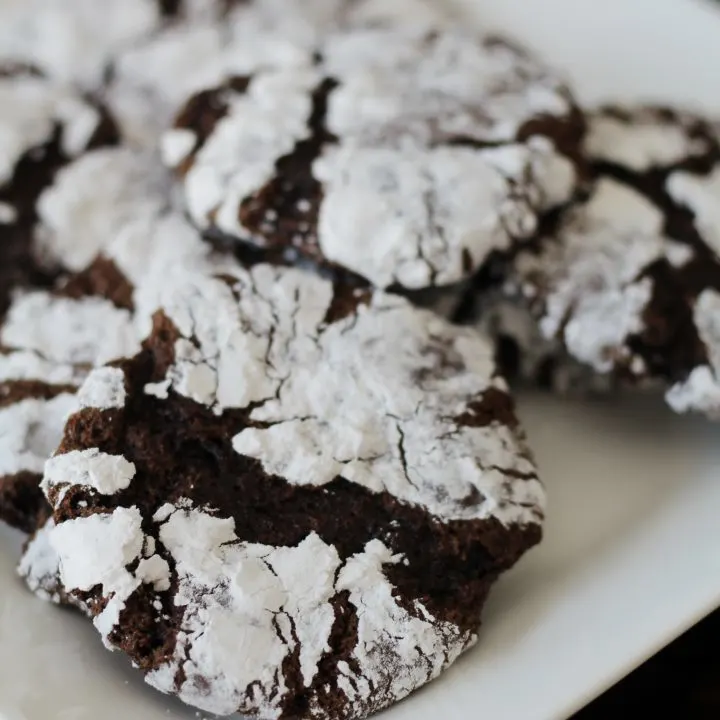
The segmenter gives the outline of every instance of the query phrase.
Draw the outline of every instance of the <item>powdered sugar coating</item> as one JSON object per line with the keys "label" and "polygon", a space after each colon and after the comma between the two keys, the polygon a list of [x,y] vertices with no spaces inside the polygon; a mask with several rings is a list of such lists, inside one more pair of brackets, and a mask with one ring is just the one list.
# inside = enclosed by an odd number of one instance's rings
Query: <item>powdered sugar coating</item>
{"label": "powdered sugar coating", "polygon": [[46,460],[59,444],[66,418],[78,408],[72,389],[80,383],[84,374],[82,368],[66,364],[52,362],[41,355],[30,351],[8,351],[0,353],[0,386],[3,395],[12,395],[14,385],[26,382],[57,390],[44,397],[40,390],[36,396],[21,397],[19,401],[0,405],[0,478],[23,472],[41,473]]}
{"label": "powdered sugar coating", "polygon": [[68,417],[78,408],[75,396],[70,393],[62,393],[48,400],[29,398],[5,407],[0,408],[0,479],[26,472],[40,475],[43,471],[45,461],[56,448],[62,436],[62,430]]}
{"label": "powdered sugar coating", "polygon": [[125,405],[126,395],[124,384],[124,374],[119,368],[106,367],[98,369],[88,377],[78,391],[78,400],[81,407],[90,407],[101,409],[121,408]]}
{"label": "powdered sugar coating", "polygon": [[708,176],[699,176],[684,172],[678,172],[671,175],[667,183],[667,189],[672,198],[680,205],[688,209],[692,212],[700,234],[705,242],[719,258],[720,256],[720,163]]}
{"label": "powdered sugar coating", "polygon": [[[429,151],[409,145],[401,149],[333,148],[315,164],[315,173],[325,186],[325,196],[319,220],[319,236],[324,257],[369,279],[377,286],[386,287],[396,284],[409,288],[454,284],[467,275],[467,266],[480,267],[492,250],[508,250],[517,239],[532,237],[537,225],[536,209],[545,205],[546,198],[541,195],[535,160],[557,160],[556,176],[561,188],[560,196],[566,195],[574,183],[574,176],[570,163],[555,156],[549,145],[540,144],[536,151],[526,146],[514,145],[482,152],[462,147],[442,147]],[[512,187],[522,199],[510,197]]]}
{"label": "powdered sugar coating", "polygon": [[[664,243],[660,234],[653,234],[654,214],[648,212],[647,201],[637,193],[608,179],[600,183],[592,199],[575,216],[571,215],[561,231],[562,241],[556,244],[549,243],[545,252],[539,256],[527,252],[516,261],[520,277],[532,277],[542,272],[543,282],[554,290],[546,297],[540,326],[543,336],[548,339],[556,338],[561,332],[564,343],[571,355],[595,368],[599,372],[608,372],[619,362],[632,362],[625,345],[628,337],[641,331],[644,325],[643,312],[651,298],[652,282],[649,278],[638,279],[643,269],[664,256]],[[614,223],[617,217],[629,218],[620,233]],[[657,212],[657,232],[662,218]]]}
{"label": "powdered sugar coating", "polygon": [[22,61],[35,66],[63,82],[79,84],[89,89],[95,89],[100,86],[107,65],[115,52],[147,34],[159,24],[161,18],[160,3],[155,0],[106,0],[101,4],[93,0],[4,0],[0,8],[0,60]]}
{"label": "powdered sugar coating", "polygon": [[[107,635],[116,624],[128,598],[141,584],[146,583],[160,590],[168,590],[169,571],[166,561],[156,555],[142,559],[143,537],[140,512],[135,508],[117,508],[110,514],[96,514],[57,525],[49,533],[50,544],[58,555],[61,581],[65,590],[89,590],[98,585],[102,586],[104,595],[109,598],[102,612],[93,618],[94,624],[110,648]],[[139,559],[135,571],[128,571],[127,566]]]}
{"label": "powdered sugar coating", "polygon": [[50,543],[50,534],[55,525],[55,521],[51,518],[37,530],[35,534],[29,541],[18,566],[18,573],[25,581],[29,589],[40,598],[57,604],[61,602],[62,596],[59,575],[60,569],[58,556]]}
{"label": "powdered sugar coating", "polygon": [[696,303],[694,310],[694,320],[697,327],[699,336],[708,351],[708,363],[693,369],[686,380],[675,385],[668,390],[666,397],[668,404],[677,412],[699,411],[714,419],[720,419],[720,292],[708,289],[701,294]]}
{"label": "powdered sugar coating", "polygon": [[[378,541],[369,542],[365,551],[342,564],[334,548],[312,533],[295,548],[276,548],[237,542],[232,521],[216,518],[195,509],[177,509],[160,528],[161,542],[172,552],[181,581],[176,603],[187,608],[180,647],[176,648],[176,659],[152,672],[147,681],[166,692],[173,689],[167,680],[174,677],[181,658],[190,657],[182,665],[186,678],[180,692],[181,699],[204,710],[224,714],[239,710],[261,712],[263,717],[277,717],[285,689],[277,676],[283,659],[299,645],[303,681],[309,689],[317,672],[317,664],[326,650],[335,616],[329,600],[338,592],[349,591],[350,602],[361,611],[357,647],[351,659],[355,672],[345,662],[338,684],[359,716],[379,684],[390,684],[382,691],[395,700],[404,697],[420,684],[433,678],[475,640],[451,625],[437,627],[431,615],[419,607],[415,617],[399,606],[382,571],[383,566],[401,561]],[[244,707],[246,687],[255,684],[251,707]],[[204,610],[201,622],[193,605],[200,596]],[[379,666],[376,654],[383,653],[387,664]],[[248,648],[247,655],[236,652],[239,646]],[[321,711],[311,705],[310,714]]]}
{"label": "powdered sugar coating", "polygon": [[64,425],[68,417],[79,408],[74,393],[85,374],[85,368],[54,362],[32,351],[9,351],[0,351],[0,519],[25,532],[31,531],[44,504],[39,485],[44,463],[60,442]]}
{"label": "powdered sugar coating", "polygon": [[636,172],[643,172],[658,166],[669,166],[680,163],[690,157],[703,155],[709,148],[709,142],[693,136],[687,130],[694,120],[689,116],[685,117],[669,116],[650,108],[644,108],[627,115],[611,113],[600,114],[593,118],[585,144],[587,154],[591,159],[615,163]]}
{"label": "powdered sugar coating", "polygon": [[569,93],[558,77],[524,51],[495,37],[483,38],[455,27],[433,34],[407,28],[391,33],[379,28],[331,35],[323,46],[326,73],[342,82],[331,98],[327,122],[329,130],[341,137],[364,142],[386,137],[391,142],[410,136],[426,145],[457,137],[482,143],[514,142],[520,129],[528,121],[541,115],[563,119],[572,109]]}
{"label": "powdered sugar coating", "polygon": [[69,270],[77,272],[86,268],[117,236],[127,225],[160,215],[169,203],[169,181],[153,153],[139,153],[126,148],[106,148],[88,153],[60,171],[51,186],[44,191],[39,199],[37,209],[39,223],[36,232],[36,239],[42,252]]}
{"label": "powdered sugar coating", "polygon": [[76,156],[87,147],[100,121],[100,114],[91,104],[83,100],[69,89],[33,75],[17,75],[0,76],[0,105],[4,108],[0,121],[0,186],[11,179],[16,164],[24,154],[48,141],[59,124],[60,130],[60,147],[68,157]]}
{"label": "powdered sugar coating", "polygon": [[[342,675],[341,686],[351,701],[360,707],[372,696],[377,683],[387,683],[384,692],[393,697],[400,698],[409,694],[418,683],[418,674],[424,675],[423,683],[433,679],[477,639],[473,634],[463,632],[450,623],[438,623],[418,601],[412,613],[399,605],[394,595],[394,588],[385,575],[384,566],[400,563],[404,558],[396,556],[377,539],[367,544],[363,552],[351,557],[338,573],[336,589],[348,591],[351,603],[359,609],[358,642],[354,655],[352,668],[348,662]],[[377,655],[384,656],[384,665],[380,672],[377,666]]]}
{"label": "powdered sugar coating", "polygon": [[0,352],[0,383],[8,383],[16,381],[36,381],[52,385],[79,385],[85,375],[81,367],[55,362],[34,351],[22,351],[14,351]]}
{"label": "powdered sugar coating", "polygon": [[713,300],[720,285],[720,213],[720,140],[711,124],[698,117],[650,107],[624,113],[606,109],[591,117],[586,149],[595,176],[589,198],[563,214],[550,236],[542,240],[534,250],[520,253],[513,263],[511,291],[525,295],[546,340],[560,342],[564,352],[600,373],[612,373],[642,381],[658,377],[670,387],[666,400],[678,412],[694,410],[717,416],[717,334],[714,327]]}
{"label": "powdered sugar coating", "polygon": [[139,341],[130,312],[116,307],[103,298],[91,296],[77,300],[53,295],[47,292],[37,291],[21,295],[12,306],[0,331],[0,344],[20,349],[32,350],[51,360],[61,363],[98,365],[116,359],[133,355],[139,350]]}
{"label": "powdered sugar coating", "polygon": [[[175,560],[180,585],[175,598],[175,604],[187,607],[182,626],[182,637],[169,666],[161,666],[147,678],[150,683],[167,692],[174,688],[163,685],[163,678],[173,678],[181,660],[186,677],[179,693],[181,699],[206,711],[227,714],[240,710],[255,711],[259,708],[269,718],[279,714],[279,702],[286,690],[279,678],[282,662],[289,652],[298,647],[306,686],[310,686],[317,671],[317,664],[326,649],[335,614],[329,602],[335,592],[334,577],[341,562],[334,548],[323,543],[317,535],[311,534],[295,548],[275,548],[249,543],[239,543],[231,519],[219,519],[196,509],[177,509],[160,526],[160,541]],[[251,699],[246,689],[255,685]],[[199,597],[202,610],[196,608]]]}
{"label": "powdered sugar coating", "polygon": [[283,245],[347,268],[383,288],[397,283],[409,289],[452,284],[466,278],[494,250],[503,250],[533,234],[538,214],[569,198],[576,183],[572,163],[559,156],[548,138],[516,141],[527,124],[540,117],[548,135],[574,122],[570,98],[562,84],[544,68],[506,44],[452,31],[429,34],[411,30],[363,29],[333,34],[322,44],[322,62],[315,65],[255,73],[248,81],[220,86],[192,98],[162,142],[165,161],[183,173],[185,201],[195,223],[260,246]]}
{"label": "powdered sugar coating", "polygon": [[79,485],[91,488],[102,494],[111,495],[127,488],[135,474],[135,467],[121,456],[112,456],[94,449],[78,452],[78,451],[57,455],[46,461],[42,486],[47,495],[51,490],[66,485]]}
{"label": "powdered sugar coating", "polygon": [[485,288],[480,291],[472,290],[472,307],[465,306],[462,319],[463,323],[471,324],[495,341],[500,369],[508,380],[519,384],[546,388],[562,396],[602,394],[608,393],[615,384],[610,376],[600,374],[570,356],[559,339],[544,337],[528,303],[527,299],[506,288]]}

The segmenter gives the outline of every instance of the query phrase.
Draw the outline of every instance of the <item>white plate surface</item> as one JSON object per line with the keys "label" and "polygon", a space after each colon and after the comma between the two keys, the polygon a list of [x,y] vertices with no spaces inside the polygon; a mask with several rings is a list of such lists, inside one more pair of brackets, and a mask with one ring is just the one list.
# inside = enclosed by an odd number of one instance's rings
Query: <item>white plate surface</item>
{"label": "white plate surface", "polygon": [[[590,404],[533,396],[522,398],[523,412],[552,498],[544,543],[499,583],[488,605],[480,644],[441,679],[382,716],[384,720],[490,719],[497,720],[562,720],[720,604],[720,428],[698,419],[673,417],[658,398],[636,397]],[[459,0],[488,28],[509,31],[567,70],[585,102],[614,98],[680,101],[720,112],[720,13],[699,1],[684,0]],[[27,595],[12,575],[20,537],[0,529],[0,720],[191,720],[197,714],[147,688],[121,657],[105,652],[92,626],[72,613],[55,609]]]}

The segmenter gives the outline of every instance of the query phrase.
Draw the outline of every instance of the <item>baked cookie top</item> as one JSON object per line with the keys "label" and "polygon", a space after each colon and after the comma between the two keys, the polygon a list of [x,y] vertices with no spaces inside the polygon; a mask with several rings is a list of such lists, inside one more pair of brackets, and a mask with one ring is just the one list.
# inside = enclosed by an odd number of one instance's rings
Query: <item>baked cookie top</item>
{"label": "baked cookie top", "polygon": [[298,270],[260,265],[215,277],[191,274],[166,281],[152,333],[136,358],[91,373],[82,389],[85,408],[70,420],[57,455],[47,463],[43,487],[53,507],[56,526],[49,531],[49,542],[59,555],[62,587],[88,608],[107,645],[126,652],[154,686],[206,711],[225,714],[237,711],[256,717],[362,717],[399,699],[437,675],[475,640],[482,603],[494,578],[540,538],[544,495],[503,381],[495,373],[491,347],[473,331],[455,327],[398,297],[352,291]]}
{"label": "baked cookie top", "polygon": [[575,188],[575,167],[555,149],[574,151],[584,125],[564,84],[526,53],[497,38],[480,38],[457,29],[430,31],[373,28],[331,33],[308,65],[235,75],[189,99],[162,141],[164,159],[180,175],[189,214],[200,228],[262,247],[276,247],[354,272],[379,287],[399,286],[412,290],[456,283],[470,276],[494,250],[506,250],[534,236],[538,214],[566,200]]}
{"label": "baked cookie top", "polygon": [[514,288],[529,297],[546,338],[559,338],[572,356],[602,373],[614,372],[634,379],[660,378],[671,386],[666,399],[676,411],[698,410],[716,416],[720,410],[720,336],[717,323],[720,293],[720,145],[716,126],[692,114],[647,107],[631,110],[604,109],[590,118],[585,150],[592,164],[594,179],[585,198],[559,217],[554,228],[530,251],[520,253],[515,262]]}

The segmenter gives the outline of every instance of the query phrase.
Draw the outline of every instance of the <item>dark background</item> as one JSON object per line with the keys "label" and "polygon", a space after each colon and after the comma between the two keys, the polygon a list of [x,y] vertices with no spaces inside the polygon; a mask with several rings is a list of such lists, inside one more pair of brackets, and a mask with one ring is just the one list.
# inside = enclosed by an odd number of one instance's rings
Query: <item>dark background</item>
{"label": "dark background", "polygon": [[675,720],[720,720],[720,609],[654,657],[585,709],[574,716],[571,720],[652,720],[666,717]]}

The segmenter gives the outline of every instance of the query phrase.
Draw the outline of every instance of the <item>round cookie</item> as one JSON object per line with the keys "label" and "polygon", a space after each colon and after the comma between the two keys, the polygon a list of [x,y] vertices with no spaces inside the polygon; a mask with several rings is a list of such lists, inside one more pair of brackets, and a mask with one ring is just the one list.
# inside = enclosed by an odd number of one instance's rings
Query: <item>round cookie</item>
{"label": "round cookie", "polygon": [[457,29],[433,32],[379,28],[350,30],[329,35],[313,65],[263,71],[247,76],[234,76],[193,96],[177,116],[174,128],[162,137],[163,158],[180,175],[189,214],[202,231],[233,237],[262,248],[276,248],[353,272],[379,287],[412,290],[456,284],[471,276],[494,251],[506,251],[534,236],[538,214],[566,201],[576,186],[575,167],[554,148],[575,152],[584,124],[566,88],[552,73],[518,49],[496,38],[479,38]]}
{"label": "round cookie", "polygon": [[544,496],[503,380],[496,375],[490,345],[473,331],[454,326],[391,295],[352,292],[299,270],[260,265],[219,277],[187,276],[168,282],[152,333],[136,358],[92,373],[82,389],[87,407],[69,421],[62,445],[47,465],[43,487],[53,507],[56,526],[49,530],[49,543],[59,555],[62,587],[88,608],[107,646],[126,652],[151,685],[205,711],[268,718],[359,718],[397,701],[436,676],[476,640],[482,606],[492,582],[540,538]]}
{"label": "round cookie", "polygon": [[37,200],[43,190],[51,184],[55,175],[60,168],[92,148],[113,143],[117,140],[116,128],[101,108],[76,94],[40,76],[33,70],[15,65],[0,67],[0,103],[4,109],[0,121],[0,160],[0,322],[8,306],[15,288],[48,285],[54,278],[54,269],[38,250],[32,238],[37,218]]}
{"label": "round cookie", "polygon": [[667,402],[678,412],[694,410],[713,416],[720,414],[720,336],[717,323],[720,295],[720,150],[718,132],[709,122],[689,114],[654,108],[642,108],[632,111],[602,110],[590,118],[585,151],[592,165],[593,180],[585,198],[557,218],[554,228],[531,250],[519,253],[513,264],[511,292],[526,296],[545,339],[558,339],[569,354],[598,373],[610,373],[636,381],[659,379],[668,385]]}

